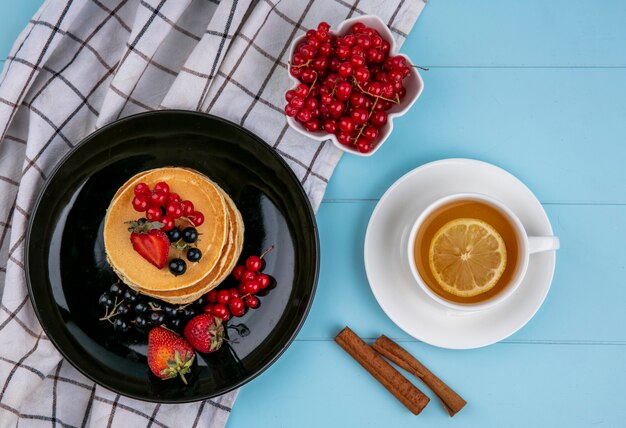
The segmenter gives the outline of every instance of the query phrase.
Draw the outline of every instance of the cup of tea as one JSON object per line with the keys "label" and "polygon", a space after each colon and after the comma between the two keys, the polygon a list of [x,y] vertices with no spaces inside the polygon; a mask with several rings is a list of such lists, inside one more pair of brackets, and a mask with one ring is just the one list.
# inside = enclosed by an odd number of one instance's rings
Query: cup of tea
{"label": "cup of tea", "polygon": [[519,218],[503,203],[489,196],[476,193],[458,193],[441,198],[429,205],[416,219],[410,231],[408,243],[408,262],[416,282],[428,296],[448,308],[464,311],[474,311],[486,309],[503,301],[514,293],[520,285],[527,271],[531,254],[557,250],[560,244],[557,236],[529,236]]}

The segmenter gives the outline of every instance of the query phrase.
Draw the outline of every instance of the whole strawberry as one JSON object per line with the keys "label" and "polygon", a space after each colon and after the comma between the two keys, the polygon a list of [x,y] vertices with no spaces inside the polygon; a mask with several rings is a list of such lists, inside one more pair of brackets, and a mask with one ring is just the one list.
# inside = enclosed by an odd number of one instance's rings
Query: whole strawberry
{"label": "whole strawberry", "polygon": [[150,330],[148,338],[148,364],[151,371],[157,376],[162,379],[168,379],[180,376],[183,382],[187,384],[185,374],[189,373],[190,369],[195,357],[194,351],[188,342],[183,338],[169,330],[162,327],[156,327]]}
{"label": "whole strawberry", "polygon": [[224,340],[224,327],[221,319],[211,314],[200,314],[191,319],[184,328],[184,336],[194,349],[200,352],[209,353],[217,351],[221,346]]}

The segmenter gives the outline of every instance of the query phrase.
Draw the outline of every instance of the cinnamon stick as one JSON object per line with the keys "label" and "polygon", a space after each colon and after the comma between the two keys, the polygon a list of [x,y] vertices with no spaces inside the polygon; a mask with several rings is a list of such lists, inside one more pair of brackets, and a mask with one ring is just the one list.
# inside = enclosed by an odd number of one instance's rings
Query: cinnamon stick
{"label": "cinnamon stick", "polygon": [[414,375],[424,382],[438,397],[449,414],[453,416],[458,412],[466,405],[466,401],[430,371],[414,357],[404,349],[386,336],[382,335],[375,342],[372,346],[374,350],[405,370]]}
{"label": "cinnamon stick", "polygon": [[361,339],[349,328],[346,327],[336,336],[335,341],[399,400],[414,414],[418,415],[429,402],[429,398],[425,395],[394,368]]}

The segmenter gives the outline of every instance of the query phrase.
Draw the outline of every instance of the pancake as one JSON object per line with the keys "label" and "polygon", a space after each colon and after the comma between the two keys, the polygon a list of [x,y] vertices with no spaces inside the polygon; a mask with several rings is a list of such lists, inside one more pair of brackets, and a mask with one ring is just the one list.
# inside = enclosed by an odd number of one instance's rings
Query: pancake
{"label": "pancake", "polygon": [[192,286],[182,289],[170,291],[154,291],[142,289],[137,289],[138,292],[167,301],[174,304],[184,304],[189,303],[195,300],[212,289],[220,285],[233,269],[237,263],[243,247],[244,229],[244,225],[242,217],[235,204],[232,200],[226,193],[222,191],[227,206],[232,228],[229,236],[230,240],[229,245],[225,246],[222,257],[223,262],[219,269],[214,268],[214,270],[202,280]]}
{"label": "pancake", "polygon": [[[223,191],[214,183],[198,172],[182,168],[167,167],[143,172],[131,178],[117,192],[110,205],[105,218],[104,233],[105,250],[108,262],[123,282],[135,289],[157,292],[185,289],[199,282],[212,272],[216,266],[223,266],[222,258],[224,247],[228,245],[230,225],[230,217]],[[135,185],[142,181],[152,187],[160,181],[168,182],[172,192],[178,193],[181,197],[192,201],[196,209],[204,214],[206,221],[197,228],[200,238],[196,244],[202,253],[202,257],[198,263],[189,263],[185,274],[177,276],[172,275],[167,268],[158,269],[147,261],[133,249],[126,222],[138,219],[143,215],[134,210],[132,206]],[[175,254],[176,250],[170,246],[170,254]]]}

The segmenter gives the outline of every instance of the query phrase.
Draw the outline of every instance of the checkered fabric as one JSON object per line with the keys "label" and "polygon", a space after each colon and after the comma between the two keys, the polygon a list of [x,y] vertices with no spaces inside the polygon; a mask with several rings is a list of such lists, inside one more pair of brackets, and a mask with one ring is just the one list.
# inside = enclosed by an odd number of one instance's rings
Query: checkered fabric
{"label": "checkered fabric", "polygon": [[0,293],[0,426],[128,426],[224,426],[236,396],[236,391],[211,400],[181,405],[162,405],[125,398],[91,382],[63,360],[41,329],[28,298],[23,262],[25,232],[34,198],[60,157],[92,131],[123,116],[154,109],[176,108],[202,111],[227,118],[253,131],[283,156],[299,178],[316,209],[341,153],[330,144],[312,141],[288,128],[282,111],[284,91],[292,84],[287,75],[288,48],[293,39],[324,19],[334,26],[343,19],[363,14],[377,14],[386,21],[401,44],[424,6],[424,0],[105,0],[47,0],[20,35],[4,65],[0,81]]}

